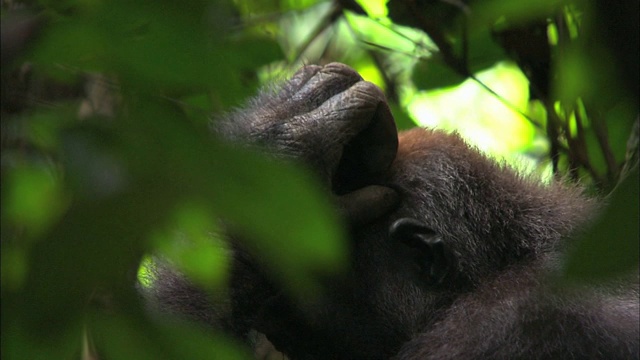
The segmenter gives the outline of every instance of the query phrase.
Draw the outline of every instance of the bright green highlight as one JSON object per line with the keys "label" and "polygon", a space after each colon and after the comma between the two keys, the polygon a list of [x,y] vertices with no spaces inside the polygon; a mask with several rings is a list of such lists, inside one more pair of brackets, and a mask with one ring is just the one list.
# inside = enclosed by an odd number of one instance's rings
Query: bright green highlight
{"label": "bright green highlight", "polygon": [[[189,202],[176,209],[172,222],[164,230],[156,232],[152,237],[154,243],[161,254],[174,263],[177,267],[191,278],[196,283],[210,289],[224,287],[229,266],[229,250],[225,242],[219,239],[217,235],[219,231],[214,221],[215,217],[206,210],[208,209]],[[139,277],[146,275],[148,263],[143,262],[140,270]]]}
{"label": "bright green highlight", "polygon": [[356,0],[357,3],[366,11],[369,16],[373,18],[386,17],[388,13],[387,9],[386,4],[388,0]]}
{"label": "bright green highlight", "polygon": [[4,198],[4,213],[10,221],[23,226],[33,236],[40,234],[60,215],[66,203],[59,180],[47,167],[29,166],[14,169],[8,174],[7,189],[3,194]]}
{"label": "bright green highlight", "polygon": [[[439,128],[457,132],[473,145],[492,156],[504,159],[519,167],[523,166],[527,167],[532,164],[519,164],[522,160],[531,162],[512,153],[528,151],[535,137],[535,127],[514,108],[526,114],[529,105],[528,80],[514,64],[501,63],[476,75],[478,79],[502,97],[502,101],[472,79],[467,80],[458,86],[446,89],[420,93],[416,94],[408,106],[410,112],[421,126]],[[511,105],[514,109],[510,108],[505,102]]]}
{"label": "bright green highlight", "polygon": [[138,269],[137,277],[138,281],[143,287],[148,288],[152,285],[153,281],[150,271],[150,267],[154,264],[151,256],[145,256],[142,261]]}

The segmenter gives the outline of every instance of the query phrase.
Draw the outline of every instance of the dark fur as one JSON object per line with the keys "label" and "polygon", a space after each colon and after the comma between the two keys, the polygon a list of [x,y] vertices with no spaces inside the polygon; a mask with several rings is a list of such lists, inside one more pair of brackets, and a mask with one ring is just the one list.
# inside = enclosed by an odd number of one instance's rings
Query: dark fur
{"label": "dark fur", "polygon": [[[637,359],[639,346],[638,283],[597,288],[558,288],[549,279],[561,262],[570,236],[586,222],[594,212],[594,202],[582,196],[578,188],[555,183],[544,185],[520,176],[506,166],[496,164],[466,144],[458,136],[430,130],[416,129],[400,134],[397,155],[391,165],[385,163],[389,150],[395,154],[395,144],[373,157],[382,164],[340,177],[344,158],[361,159],[348,144],[360,135],[386,121],[379,107],[384,100],[378,89],[362,81],[356,73],[341,64],[305,67],[278,92],[265,94],[218,126],[219,132],[234,140],[266,147],[274,155],[303,160],[326,182],[336,196],[366,185],[381,184],[394,188],[400,195],[400,205],[368,225],[352,228],[351,270],[346,276],[331,282],[324,297],[311,304],[293,304],[269,282],[247,253],[238,249],[231,284],[231,311],[221,312],[207,302],[206,296],[168,270],[158,272],[153,303],[244,335],[252,328],[262,331],[275,346],[293,359],[593,359]],[[401,218],[413,218],[438,235],[452,256],[452,269],[441,284],[427,283],[415,262],[415,251],[387,235],[392,223]],[[382,137],[396,137],[383,130],[370,132],[375,144]],[[347,186],[341,186],[345,178],[357,178]]]}

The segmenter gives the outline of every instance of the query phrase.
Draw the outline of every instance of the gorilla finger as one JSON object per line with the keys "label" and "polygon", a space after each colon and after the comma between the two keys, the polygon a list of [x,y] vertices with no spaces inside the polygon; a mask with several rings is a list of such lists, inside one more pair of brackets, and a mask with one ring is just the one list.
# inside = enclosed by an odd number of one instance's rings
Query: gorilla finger
{"label": "gorilla finger", "polygon": [[[365,169],[369,172],[374,173],[387,170],[395,158],[398,146],[398,139],[397,130],[393,116],[386,102],[379,102],[370,124],[349,143],[354,151],[353,155],[364,164]],[[345,150],[345,156],[350,155],[349,151]]]}
{"label": "gorilla finger", "polygon": [[396,208],[400,199],[398,193],[394,190],[388,187],[377,185],[371,185],[338,197],[337,201],[339,209],[346,219],[349,225],[353,227],[372,222]]}
{"label": "gorilla finger", "polygon": [[341,158],[332,179],[332,185],[334,192],[341,194],[374,183],[386,173],[396,156],[398,145],[398,137],[394,119],[386,102],[379,102],[368,126],[347,142],[343,149]]}
{"label": "gorilla finger", "polygon": [[320,144],[317,156],[322,159],[330,176],[334,192],[342,194],[372,183],[373,178],[385,172],[395,158],[398,144],[397,132],[393,117],[388,107],[383,91],[372,83],[360,81],[343,92],[333,96],[316,109],[295,119],[292,123],[296,128],[314,129],[316,130],[307,134],[309,142]]}
{"label": "gorilla finger", "polygon": [[293,97],[295,93],[299,91],[302,87],[320,71],[321,71],[322,67],[318,65],[306,65],[298,70],[290,79],[281,86],[280,90],[277,95],[277,101],[284,101]]}
{"label": "gorilla finger", "polygon": [[332,134],[331,143],[343,144],[366,128],[377,115],[379,104],[386,101],[384,94],[377,86],[368,82],[362,81],[356,83],[346,90],[336,94],[327,99],[318,107],[308,112],[294,117],[292,124],[314,129],[318,136]]}
{"label": "gorilla finger", "polygon": [[292,97],[292,104],[298,114],[305,113],[317,108],[330,98],[348,89],[353,85],[362,80],[359,74],[354,70],[343,64],[333,63],[324,66],[309,79],[304,84]]}

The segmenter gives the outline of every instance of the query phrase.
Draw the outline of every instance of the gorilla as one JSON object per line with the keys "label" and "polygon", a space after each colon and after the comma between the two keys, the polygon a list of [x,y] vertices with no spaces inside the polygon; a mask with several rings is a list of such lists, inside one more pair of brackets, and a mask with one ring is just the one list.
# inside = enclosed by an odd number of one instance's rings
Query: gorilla
{"label": "gorilla", "polygon": [[230,234],[234,255],[229,304],[218,305],[162,260],[156,261],[154,282],[145,295],[155,311],[175,314],[229,331],[243,338],[258,331],[290,359],[639,359],[639,309],[637,277],[606,285],[562,287],[552,280],[576,231],[585,225],[597,210],[596,201],[585,196],[579,187],[561,183],[541,184],[485,157],[455,134],[419,128],[398,134],[383,92],[346,65],[333,63],[324,66],[306,65],[278,89],[266,91],[234,113],[215,123],[215,131],[228,140],[262,149],[276,158],[303,163],[325,184],[327,195],[335,200],[337,212],[345,219],[350,237],[349,270],[341,277],[327,280],[324,295],[307,304],[292,300],[280,289],[252,254]]}

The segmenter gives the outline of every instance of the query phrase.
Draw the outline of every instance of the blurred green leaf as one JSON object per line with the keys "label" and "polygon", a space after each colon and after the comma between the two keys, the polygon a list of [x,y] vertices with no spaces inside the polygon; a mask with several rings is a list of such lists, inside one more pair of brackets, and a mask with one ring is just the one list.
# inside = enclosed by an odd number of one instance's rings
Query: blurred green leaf
{"label": "blurred green leaf", "polygon": [[458,85],[463,82],[466,78],[453,70],[448,66],[438,61],[420,61],[415,67],[412,74],[412,81],[420,90],[428,90],[453,86]]}
{"label": "blurred green leaf", "polygon": [[366,12],[371,18],[377,18],[386,17],[388,12],[386,5],[387,0],[355,0]]}
{"label": "blurred green leaf", "polygon": [[634,105],[634,100],[627,98],[621,98],[615,106],[609,109],[604,115],[604,121],[607,126],[607,130],[606,137],[614,155],[619,164],[624,161],[627,149],[627,144],[634,121],[637,121],[637,110]]}
{"label": "blurred green leaf", "polygon": [[[7,298],[3,294],[2,311],[2,324],[3,330],[10,329],[10,331],[3,331],[2,336],[2,346],[1,350],[3,359],[20,360],[60,360],[77,358],[80,343],[81,325],[79,321],[75,322],[72,326],[68,326],[57,328],[46,337],[41,336],[41,334],[33,333],[31,329],[23,323],[16,312],[22,308],[17,304],[13,303],[7,306],[6,302]],[[43,317],[42,321],[48,320]]]}
{"label": "blurred green leaf", "polygon": [[121,80],[134,87],[170,90],[172,96],[209,89],[215,90],[225,104],[232,104],[242,97],[256,85],[248,86],[246,79],[239,79],[237,75],[282,57],[279,46],[270,38],[253,34],[233,35],[228,18],[218,19],[218,13],[228,13],[229,2],[192,1],[187,3],[163,2],[162,6],[142,1],[115,1],[107,3],[98,3],[78,10],[79,14],[61,18],[51,22],[34,54],[35,61],[46,66],[50,73],[62,77],[65,72],[49,65],[53,62],[90,71],[115,72],[121,75]]}
{"label": "blurred green leaf", "polygon": [[32,237],[39,235],[53,224],[59,217],[67,202],[58,179],[48,167],[27,165],[13,169],[8,175],[5,188],[3,185],[3,216],[10,222],[24,227]]}
{"label": "blurred green leaf", "polygon": [[1,260],[0,267],[1,265],[1,284],[3,291],[17,292],[23,286],[28,270],[28,255],[26,250],[22,247],[6,245],[2,245]]}
{"label": "blurred green leaf", "polygon": [[98,314],[93,317],[91,336],[95,338],[98,348],[110,359],[148,359],[152,360],[161,359],[227,359],[231,360],[240,359],[252,359],[251,354],[243,346],[232,339],[219,334],[213,334],[205,329],[178,322],[150,324],[146,323],[135,317],[126,317],[121,315],[109,316]]}
{"label": "blurred green leaf", "polygon": [[48,74],[62,80],[70,78],[70,71],[54,64],[64,64],[65,67],[80,68],[86,71],[104,71],[108,69],[104,56],[106,50],[104,40],[99,29],[95,23],[81,18],[62,18],[50,23],[38,42],[38,46],[33,50],[32,60],[42,68],[47,70]]}
{"label": "blurred green leaf", "polygon": [[[115,288],[127,283],[127,275],[138,265],[143,249],[143,243],[160,224],[171,224],[170,217],[177,205],[188,199],[197,199],[199,204],[206,204],[213,213],[232,224],[233,228],[294,293],[303,294],[318,288],[316,274],[341,270],[345,258],[345,244],[325,194],[310,185],[309,177],[293,167],[272,161],[251,151],[214,142],[206,132],[193,126],[173,108],[156,102],[142,101],[129,108],[130,116],[107,126],[92,127],[90,122],[68,130],[64,137],[69,178],[80,180],[72,187],[77,189],[96,188],[81,191],[63,219],[46,238],[36,243],[31,254],[32,261],[23,298],[30,299],[28,309],[30,325],[43,331],[51,331],[50,326],[63,326],[82,311],[82,304],[95,285],[100,284]],[[93,166],[100,163],[101,154],[110,154],[108,163],[117,164],[113,166]],[[95,149],[96,144],[109,144],[110,153]],[[51,318],[50,325],[41,324],[42,318]]]}
{"label": "blurred green leaf", "polygon": [[149,189],[155,187],[166,199],[179,196],[193,197],[211,206],[212,211],[226,221],[255,249],[259,249],[260,257],[295,289],[300,290],[312,285],[315,272],[336,272],[344,263],[345,247],[344,238],[327,198],[310,176],[291,166],[274,161],[247,149],[212,141],[206,132],[191,126],[168,108],[147,103],[131,112],[136,122],[124,121],[128,128],[121,130],[128,138],[129,149],[125,152],[138,155],[130,167],[146,172],[138,176],[150,182]]}
{"label": "blurred green leaf", "polygon": [[192,203],[177,206],[173,218],[167,229],[157,229],[152,236],[155,244],[161,255],[169,260],[198,285],[204,289],[217,291],[223,294],[231,259],[229,254],[231,250],[221,237],[220,231],[215,223],[216,217],[208,211],[206,207]]}
{"label": "blurred green leaf", "polygon": [[508,60],[508,59],[503,48],[496,43],[488,28],[471,32],[468,41],[468,65],[470,72],[474,74],[487,69],[499,62]]}
{"label": "blurred green leaf", "polygon": [[570,281],[585,282],[601,281],[637,271],[639,260],[639,203],[640,202],[638,167],[614,191],[608,201],[608,207],[604,213],[584,236],[570,254],[565,269],[565,278]]}

